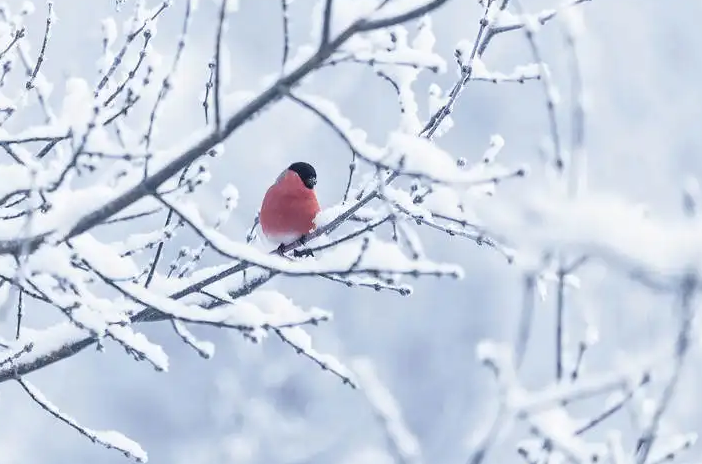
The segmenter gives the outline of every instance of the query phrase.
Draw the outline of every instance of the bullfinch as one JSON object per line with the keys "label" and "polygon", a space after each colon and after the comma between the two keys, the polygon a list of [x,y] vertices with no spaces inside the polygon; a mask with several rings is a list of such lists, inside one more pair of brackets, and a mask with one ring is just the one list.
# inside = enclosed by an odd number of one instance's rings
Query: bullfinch
{"label": "bullfinch", "polygon": [[[263,199],[259,218],[262,231],[268,240],[279,245],[278,251],[282,252],[283,246],[296,240],[315,229],[314,219],[321,210],[314,189],[317,182],[317,175],[313,166],[305,162],[294,162],[278,176],[275,182],[267,191]],[[311,253],[295,253],[296,256],[308,255]]]}

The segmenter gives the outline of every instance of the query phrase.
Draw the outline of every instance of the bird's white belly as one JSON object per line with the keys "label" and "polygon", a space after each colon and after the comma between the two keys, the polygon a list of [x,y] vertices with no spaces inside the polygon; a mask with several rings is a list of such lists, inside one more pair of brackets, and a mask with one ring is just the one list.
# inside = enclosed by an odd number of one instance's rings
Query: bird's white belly
{"label": "bird's white belly", "polygon": [[262,234],[265,238],[271,245],[278,246],[281,244],[288,244],[300,238],[300,234],[288,233],[278,233],[274,234]]}

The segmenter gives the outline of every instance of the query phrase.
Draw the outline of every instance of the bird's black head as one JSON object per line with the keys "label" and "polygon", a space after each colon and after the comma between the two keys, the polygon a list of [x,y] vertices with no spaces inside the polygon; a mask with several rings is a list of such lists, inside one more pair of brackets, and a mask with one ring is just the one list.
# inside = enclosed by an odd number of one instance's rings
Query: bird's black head
{"label": "bird's black head", "polygon": [[316,172],[313,166],[305,162],[296,162],[290,165],[288,169],[298,174],[305,186],[310,189],[313,189],[317,182],[317,177]]}

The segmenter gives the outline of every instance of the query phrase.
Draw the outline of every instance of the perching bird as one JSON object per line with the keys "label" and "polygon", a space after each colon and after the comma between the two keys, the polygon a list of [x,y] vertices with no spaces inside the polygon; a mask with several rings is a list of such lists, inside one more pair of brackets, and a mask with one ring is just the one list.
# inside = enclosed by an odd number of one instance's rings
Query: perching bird
{"label": "perching bird", "polygon": [[317,181],[316,171],[311,165],[305,162],[295,162],[280,174],[273,185],[268,189],[263,199],[259,218],[262,231],[267,239],[280,246],[279,251],[282,251],[282,246],[299,239],[304,235],[312,231],[315,227],[314,219],[319,212],[320,208],[314,189]]}

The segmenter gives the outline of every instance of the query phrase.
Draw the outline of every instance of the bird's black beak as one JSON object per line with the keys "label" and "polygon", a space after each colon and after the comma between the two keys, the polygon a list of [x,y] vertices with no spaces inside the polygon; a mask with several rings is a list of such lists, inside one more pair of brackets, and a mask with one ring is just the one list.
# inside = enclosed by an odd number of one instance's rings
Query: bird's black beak
{"label": "bird's black beak", "polygon": [[315,186],[317,182],[317,178],[315,177],[311,177],[306,180],[305,184],[308,188],[313,189]]}

